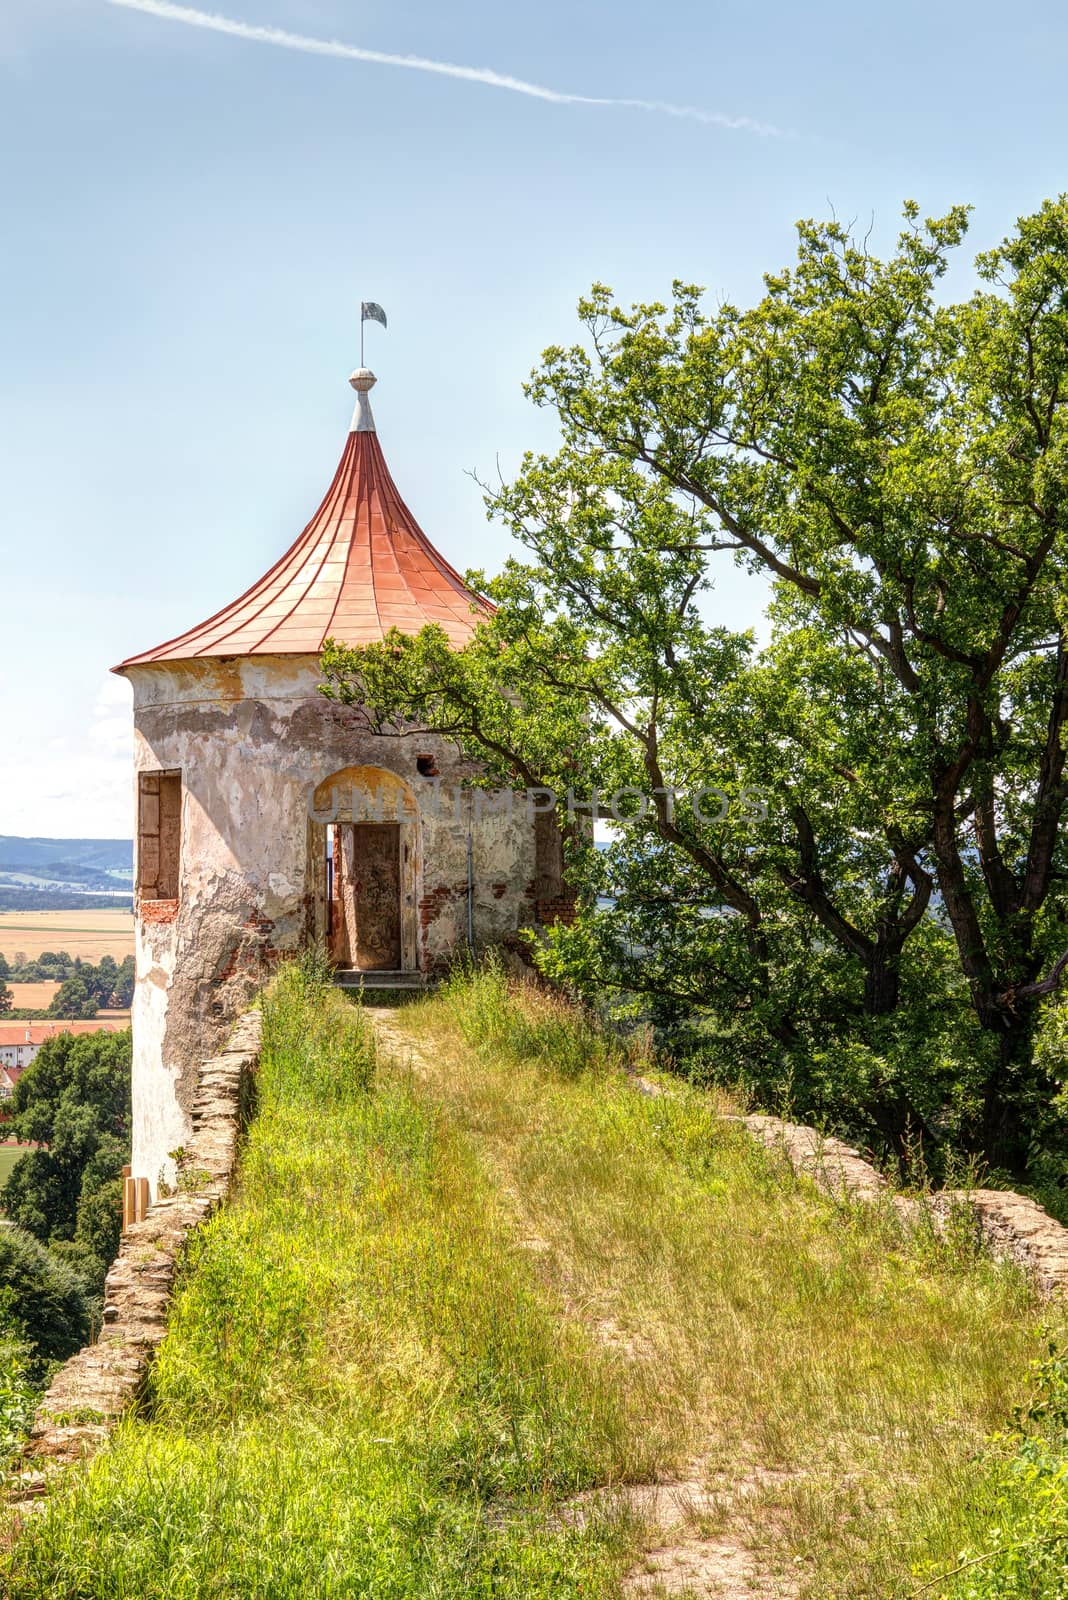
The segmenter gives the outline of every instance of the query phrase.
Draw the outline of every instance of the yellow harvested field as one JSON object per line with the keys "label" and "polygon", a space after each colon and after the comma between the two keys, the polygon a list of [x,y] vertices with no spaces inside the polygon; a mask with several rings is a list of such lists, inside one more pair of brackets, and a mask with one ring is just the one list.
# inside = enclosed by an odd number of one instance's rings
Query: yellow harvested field
{"label": "yellow harvested field", "polygon": [[0,950],[11,964],[16,953],[24,953],[31,961],[45,951],[64,951],[96,964],[104,955],[112,955],[117,962],[134,953],[134,922],[132,911],[103,908],[99,910],[76,911],[0,912]]}
{"label": "yellow harvested field", "polygon": [[60,986],[58,983],[46,982],[37,982],[33,983],[9,983],[14,1008],[24,1009],[46,1009],[50,1004],[54,995]]}

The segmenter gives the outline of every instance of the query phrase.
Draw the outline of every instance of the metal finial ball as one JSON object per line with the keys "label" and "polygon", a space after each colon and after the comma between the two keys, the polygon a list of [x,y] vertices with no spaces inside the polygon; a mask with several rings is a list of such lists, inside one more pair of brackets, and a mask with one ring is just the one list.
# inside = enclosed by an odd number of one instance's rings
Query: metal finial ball
{"label": "metal finial ball", "polygon": [[359,393],[367,393],[373,387],[377,380],[373,372],[369,369],[362,367],[353,372],[349,380],[351,387]]}

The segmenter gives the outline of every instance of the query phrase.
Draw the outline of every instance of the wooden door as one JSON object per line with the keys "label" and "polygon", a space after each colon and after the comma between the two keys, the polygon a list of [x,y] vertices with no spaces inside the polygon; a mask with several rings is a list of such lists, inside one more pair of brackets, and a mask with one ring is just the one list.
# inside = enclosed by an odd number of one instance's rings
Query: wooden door
{"label": "wooden door", "polygon": [[401,969],[400,868],[400,826],[396,823],[338,824],[337,832],[340,860],[339,900],[345,937],[340,942],[353,968],[366,971]]}

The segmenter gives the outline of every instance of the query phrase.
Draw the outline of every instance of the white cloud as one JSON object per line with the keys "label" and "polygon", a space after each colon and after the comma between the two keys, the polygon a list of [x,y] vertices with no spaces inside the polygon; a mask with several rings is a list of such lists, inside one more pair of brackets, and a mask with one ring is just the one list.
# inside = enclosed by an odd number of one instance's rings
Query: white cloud
{"label": "white cloud", "polygon": [[256,25],[164,0],[105,0],[110,5],[226,35],[249,42],[267,44],[294,51],[440,75],[532,97],[551,103],[644,111],[768,137],[789,137],[782,128],[745,116],[740,116],[653,99],[594,96],[560,91],[487,68],[480,68],[409,55],[399,55],[294,33],[271,26]]}
{"label": "white cloud", "polygon": [[24,739],[19,744],[24,753],[22,760],[5,763],[4,783],[0,796],[0,832],[21,836],[126,838],[131,836],[133,749],[132,700],[130,684],[109,674],[99,687],[84,734],[57,737],[35,746]]}

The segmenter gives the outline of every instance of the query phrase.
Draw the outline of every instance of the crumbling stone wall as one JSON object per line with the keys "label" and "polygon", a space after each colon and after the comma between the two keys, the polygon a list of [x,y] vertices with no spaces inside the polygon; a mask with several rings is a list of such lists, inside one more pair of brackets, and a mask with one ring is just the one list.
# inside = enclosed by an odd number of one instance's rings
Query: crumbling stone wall
{"label": "crumbling stone wall", "polygon": [[[972,1216],[977,1239],[995,1260],[1011,1261],[1023,1270],[1043,1298],[1068,1296],[1068,1230],[1035,1201],[1012,1191],[948,1189],[922,1198],[890,1195],[890,1202],[905,1224],[915,1224],[926,1210],[938,1225],[944,1225],[952,1213],[963,1210]],[[738,1122],[766,1149],[780,1153],[794,1172],[809,1178],[826,1194],[836,1199],[875,1202],[889,1196],[888,1180],[852,1146],[811,1127],[760,1113],[726,1119]],[[638,1075],[633,1080],[640,1092],[654,1096],[675,1092]]]}

